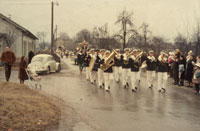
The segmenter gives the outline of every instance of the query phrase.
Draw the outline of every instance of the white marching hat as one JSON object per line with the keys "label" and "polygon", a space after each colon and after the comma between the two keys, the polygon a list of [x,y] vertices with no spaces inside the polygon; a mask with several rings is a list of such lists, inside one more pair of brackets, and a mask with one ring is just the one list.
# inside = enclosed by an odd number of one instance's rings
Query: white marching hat
{"label": "white marching hat", "polygon": [[114,49],[118,52],[120,52],[120,49]]}
{"label": "white marching hat", "polygon": [[132,53],[139,51],[137,49],[133,49]]}
{"label": "white marching hat", "polygon": [[152,50],[150,50],[149,53],[154,53],[154,51]]}
{"label": "white marching hat", "polygon": [[124,51],[130,51],[130,48],[125,48]]}
{"label": "white marching hat", "polygon": [[95,51],[95,49],[93,48],[89,50],[91,51],[89,52]]}
{"label": "white marching hat", "polygon": [[105,53],[105,49],[100,49],[100,52],[104,51]]}
{"label": "white marching hat", "polygon": [[108,49],[105,53],[106,54],[111,52],[109,51]]}

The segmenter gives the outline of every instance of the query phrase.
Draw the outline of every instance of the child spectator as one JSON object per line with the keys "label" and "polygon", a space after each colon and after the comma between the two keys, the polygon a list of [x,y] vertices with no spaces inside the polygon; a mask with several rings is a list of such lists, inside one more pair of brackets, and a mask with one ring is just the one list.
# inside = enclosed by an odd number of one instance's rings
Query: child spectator
{"label": "child spectator", "polygon": [[19,74],[20,84],[24,84],[24,81],[27,80],[28,80],[28,76],[26,70],[27,66],[26,57],[24,56],[22,56],[21,59],[19,66]]}
{"label": "child spectator", "polygon": [[198,64],[195,64],[194,70],[195,70],[193,77],[193,83],[195,84],[196,94],[197,95],[199,95],[199,91],[200,81],[200,63],[196,63]]}

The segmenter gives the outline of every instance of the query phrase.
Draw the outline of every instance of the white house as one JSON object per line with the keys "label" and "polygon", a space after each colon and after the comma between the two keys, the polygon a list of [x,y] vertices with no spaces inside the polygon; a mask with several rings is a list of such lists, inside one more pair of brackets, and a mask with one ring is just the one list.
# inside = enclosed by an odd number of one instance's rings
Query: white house
{"label": "white house", "polygon": [[28,30],[23,27],[12,20],[5,16],[0,13],[0,53],[2,53],[2,52],[9,42],[7,42],[8,39],[12,41],[13,41],[12,45],[10,46],[14,53],[15,53],[16,57],[27,56],[29,51],[31,50],[35,51],[35,46],[37,42],[38,38]]}

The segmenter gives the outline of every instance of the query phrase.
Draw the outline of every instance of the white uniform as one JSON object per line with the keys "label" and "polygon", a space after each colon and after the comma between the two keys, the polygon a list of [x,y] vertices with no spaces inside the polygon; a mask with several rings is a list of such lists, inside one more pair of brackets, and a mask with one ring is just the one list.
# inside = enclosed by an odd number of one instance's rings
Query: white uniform
{"label": "white uniform", "polygon": [[[98,85],[99,87],[104,85],[104,80],[103,73],[103,69],[102,71],[99,67],[98,72]],[[99,56],[101,60],[104,59],[105,56],[103,56],[100,54]]]}
{"label": "white uniform", "polygon": [[[90,69],[90,79],[91,83],[95,83],[97,74],[96,73],[95,71],[91,71]],[[92,60],[93,58],[95,62],[96,59],[96,54],[93,55],[91,54],[90,55]]]}
{"label": "white uniform", "polygon": [[120,78],[121,70],[121,63],[120,58],[121,60],[121,56],[122,55],[118,56],[114,59],[118,61],[115,61],[118,63],[115,63],[120,65],[115,65],[114,67],[114,71],[115,81],[118,82],[119,82]]}
{"label": "white uniform", "polygon": [[113,78],[113,73],[109,73],[105,72],[102,74],[104,75],[105,85],[105,90],[109,90],[111,86]]}
{"label": "white uniform", "polygon": [[[140,71],[130,71],[131,83],[132,89],[137,90],[135,89],[139,87],[139,81],[138,76],[140,75]],[[135,59],[135,56],[133,55],[132,54],[131,58],[134,62]],[[133,66],[132,64],[131,66]]]}
{"label": "white uniform", "polygon": [[[122,80],[123,78],[122,82],[123,86],[124,86],[128,85],[126,84],[129,83],[130,68],[122,68],[122,78],[123,76]],[[123,61],[125,60],[129,60],[128,59],[126,54],[123,54]]]}
{"label": "white uniform", "polygon": [[[148,87],[153,87],[153,82],[155,79],[155,74],[156,74],[155,70],[147,70],[147,81]],[[156,60],[154,56],[148,56],[147,59],[152,60],[153,58],[154,62]]]}
{"label": "white uniform", "polygon": [[[159,59],[158,71],[157,76],[158,74],[158,89],[159,91],[164,90],[165,93],[168,78],[168,74],[167,73],[168,67],[167,58],[163,58],[161,56],[159,56],[158,61]],[[166,60],[166,63],[161,62],[162,60],[163,59],[164,59],[165,62]]]}

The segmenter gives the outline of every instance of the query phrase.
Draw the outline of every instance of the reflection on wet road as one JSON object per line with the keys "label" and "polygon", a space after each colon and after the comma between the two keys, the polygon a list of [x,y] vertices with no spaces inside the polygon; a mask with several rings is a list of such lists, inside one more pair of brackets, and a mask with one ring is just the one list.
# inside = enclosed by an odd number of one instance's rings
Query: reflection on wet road
{"label": "reflection on wet road", "polygon": [[[89,115],[93,120],[96,124],[97,122],[99,126],[103,127],[109,131],[177,131],[200,131],[200,97],[194,95],[191,89],[183,87],[175,87],[170,85],[170,79],[166,94],[158,93],[157,88],[155,88],[152,90],[148,89],[146,85],[146,78],[143,77],[140,88],[137,93],[132,93],[130,89],[125,89],[117,83],[113,82],[110,93],[106,93],[103,89],[100,89],[96,86],[92,85],[85,79],[85,75],[83,74],[80,75],[78,71],[78,67],[73,65],[68,59],[67,61],[69,68],[68,70],[64,70],[58,74],[51,74],[47,76],[43,76],[42,84],[43,84],[42,90],[45,92],[59,97],[73,105],[73,107],[80,111],[81,113]],[[13,77],[17,77],[17,75],[13,75]],[[12,78],[13,81],[17,79]],[[1,75],[0,79],[2,79]]]}

